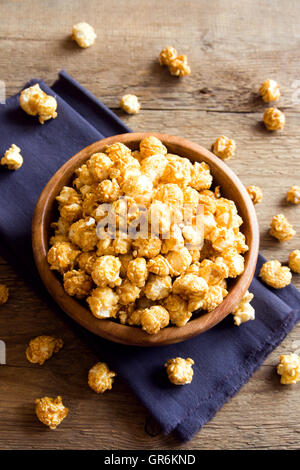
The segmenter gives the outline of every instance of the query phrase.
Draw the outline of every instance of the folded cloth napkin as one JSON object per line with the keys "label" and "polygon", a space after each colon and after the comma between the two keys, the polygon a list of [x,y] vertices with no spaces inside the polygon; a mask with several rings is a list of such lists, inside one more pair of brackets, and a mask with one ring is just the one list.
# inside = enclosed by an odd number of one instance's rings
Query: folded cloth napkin
{"label": "folded cloth napkin", "polygon": [[[231,315],[212,329],[197,337],[182,343],[158,348],[141,348],[124,346],[108,342],[84,331],[87,342],[99,352],[99,358],[106,361],[126,381],[160,425],[164,433],[175,431],[182,441],[187,441],[204,425],[228,399],[236,393],[262,363],[268,354],[279,344],[300,318],[300,294],[292,285],[280,290],[274,290],[261,283],[257,276],[264,259],[260,255],[255,276],[250,288],[254,295],[253,305],[256,311],[256,319],[236,327]],[[58,103],[58,118],[40,125],[37,119],[27,115],[20,109],[17,96],[9,98],[5,105],[0,105],[0,155],[13,143],[21,148],[24,159],[23,167],[15,172],[0,168],[0,251],[2,256],[33,279],[35,284],[39,283],[39,278],[35,269],[31,249],[31,220],[35,204],[44,186],[56,170],[69,158],[81,149],[95,141],[107,136],[130,131],[115,115],[63,71],[51,89],[41,81],[33,80],[27,86],[38,82],[45,92],[56,96]],[[194,358],[194,379],[188,386],[174,386],[167,381],[164,365],[167,360],[177,356]]]}

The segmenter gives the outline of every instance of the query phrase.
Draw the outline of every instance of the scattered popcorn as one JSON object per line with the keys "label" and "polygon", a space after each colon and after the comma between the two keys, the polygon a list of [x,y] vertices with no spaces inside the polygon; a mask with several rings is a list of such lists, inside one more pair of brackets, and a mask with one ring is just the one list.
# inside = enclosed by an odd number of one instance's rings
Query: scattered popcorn
{"label": "scattered popcorn", "polygon": [[183,385],[191,383],[193,376],[193,371],[192,367],[195,362],[190,358],[185,359],[178,357],[173,359],[169,359],[165,365],[168,377],[170,382],[176,385]]}
{"label": "scattered popcorn", "polygon": [[2,305],[6,303],[8,299],[9,295],[9,290],[6,285],[2,284],[0,284],[0,305]]}
{"label": "scattered popcorn", "polygon": [[121,98],[120,102],[120,106],[126,113],[131,114],[135,114],[139,113],[141,106],[138,100],[138,97],[132,94],[126,94]]}
{"label": "scattered popcorn", "polygon": [[271,236],[275,237],[277,239],[281,242],[290,240],[296,233],[296,232],[293,228],[293,227],[288,221],[286,217],[282,214],[277,214],[279,215],[274,216],[270,225],[271,228],[269,232]]}
{"label": "scattered popcorn", "polygon": [[177,50],[174,47],[170,46],[165,47],[160,53],[159,59],[160,65],[164,65],[169,66],[174,59],[178,56]]}
{"label": "scattered popcorn", "polygon": [[62,399],[59,395],[56,399],[47,397],[40,398],[35,400],[36,408],[36,413],[37,417],[40,421],[51,429],[56,429],[57,426],[60,425],[63,420],[68,414],[69,410],[62,404]]}
{"label": "scattered popcorn", "polygon": [[263,193],[260,187],[259,186],[251,185],[246,188],[249,195],[253,203],[253,204],[257,204],[261,202],[263,197]]}
{"label": "scattered popcorn", "polygon": [[292,271],[296,273],[300,274],[300,250],[295,250],[289,253],[289,266]]}
{"label": "scattered popcorn", "polygon": [[281,263],[277,260],[270,260],[272,261],[265,262],[261,268],[259,275],[265,283],[276,289],[283,288],[290,284],[292,277],[291,271],[290,271],[289,267],[285,267],[281,265]]}
{"label": "scattered popcorn", "polygon": [[280,362],[277,367],[277,372],[281,377],[281,384],[295,384],[300,381],[300,357],[296,354],[292,354],[286,355],[280,355]]}
{"label": "scattered popcorn", "polygon": [[223,160],[225,160],[229,159],[234,155],[236,147],[236,144],[234,140],[229,138],[225,136],[220,136],[215,142],[212,146],[212,152],[217,156]]}
{"label": "scattered popcorn", "polygon": [[91,389],[98,393],[103,393],[107,390],[111,390],[114,379],[116,373],[110,370],[107,364],[102,362],[98,362],[89,370],[88,379],[88,383]]}
{"label": "scattered popcorn", "polygon": [[154,334],[158,333],[160,329],[165,328],[169,323],[169,313],[164,307],[157,305],[144,310],[141,315],[141,325],[143,330],[150,334]]}
{"label": "scattered popcorn", "polygon": [[38,336],[30,341],[29,345],[26,350],[26,356],[29,362],[34,363],[38,363],[39,365],[43,365],[45,361],[51,358],[53,354],[58,352],[63,346],[63,340],[59,339],[49,336]]}
{"label": "scattered popcorn", "polygon": [[5,153],[1,160],[1,165],[5,165],[7,166],[9,170],[16,170],[20,169],[23,163],[23,158],[21,154],[21,149],[13,143],[12,145]]}
{"label": "scattered popcorn", "polygon": [[291,203],[292,204],[300,204],[300,186],[294,185],[288,191],[286,197],[287,202]]}
{"label": "scattered popcorn", "polygon": [[250,320],[254,320],[255,318],[255,312],[254,308],[250,305],[251,300],[253,299],[254,295],[248,291],[247,291],[242,299],[235,309],[231,312],[234,317],[234,321],[235,325],[240,326],[241,324]]}
{"label": "scattered popcorn", "polygon": [[175,76],[183,77],[191,74],[191,70],[188,64],[187,55],[178,55],[177,50],[171,46],[167,46],[167,47],[163,49],[160,53],[159,59],[160,65],[164,65],[168,66],[171,74]]}
{"label": "scattered popcorn", "polygon": [[89,23],[83,22],[81,22],[74,25],[73,24],[72,33],[72,40],[75,40],[80,47],[83,48],[87,48],[93,45],[97,36],[93,27],[88,24]]}
{"label": "scattered popcorn", "polygon": [[283,112],[276,108],[268,108],[265,112],[263,117],[264,123],[267,129],[268,130],[273,131],[282,129],[284,126],[286,121],[285,116]]}
{"label": "scattered popcorn", "polygon": [[71,296],[75,296],[79,299],[83,299],[89,295],[93,287],[92,278],[82,270],[72,270],[65,273],[63,278],[64,282],[64,288],[67,293]]}
{"label": "scattered popcorn", "polygon": [[275,80],[269,79],[265,81],[264,81],[261,86],[259,91],[262,97],[263,101],[268,102],[275,101],[279,99],[280,95],[280,86]]}
{"label": "scattered popcorn", "polygon": [[22,91],[20,95],[19,102],[22,109],[28,114],[34,116],[39,115],[39,121],[42,125],[47,120],[51,119],[55,119],[57,116],[56,108],[57,110],[57,103],[56,99],[52,96],[47,94],[40,88],[39,83]]}

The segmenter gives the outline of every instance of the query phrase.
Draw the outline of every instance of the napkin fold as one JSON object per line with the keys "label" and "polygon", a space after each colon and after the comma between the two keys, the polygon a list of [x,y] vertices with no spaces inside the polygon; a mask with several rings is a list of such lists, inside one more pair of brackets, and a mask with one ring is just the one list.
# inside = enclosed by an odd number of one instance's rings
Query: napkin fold
{"label": "napkin fold", "polygon": [[[264,259],[260,254],[254,279],[249,290],[255,295],[252,304],[256,311],[256,319],[236,327],[231,314],[215,327],[193,339],[178,344],[155,348],[130,347],[109,342],[83,331],[84,336],[90,345],[99,352],[99,359],[106,361],[129,385],[155,419],[159,422],[164,433],[174,431],[182,441],[188,440],[208,421],[212,418],[219,408],[243,386],[268,355],[284,338],[300,318],[300,292],[291,285],[281,290],[271,289],[260,282],[258,274]],[[0,252],[2,256],[36,285],[40,285],[40,280],[34,265],[31,247],[31,224],[34,207],[43,188],[56,170],[67,160],[84,147],[104,137],[131,131],[120,119],[64,71],[50,89],[42,80],[32,80],[26,86],[38,83],[45,92],[56,96],[58,103],[58,117],[41,125],[36,118],[27,115],[20,109],[17,95],[7,99],[6,104],[0,106],[0,156],[13,142],[21,148],[24,161],[22,168],[16,172],[0,167]],[[174,386],[167,381],[164,364],[170,357],[193,357],[195,362],[193,382],[187,386]]]}

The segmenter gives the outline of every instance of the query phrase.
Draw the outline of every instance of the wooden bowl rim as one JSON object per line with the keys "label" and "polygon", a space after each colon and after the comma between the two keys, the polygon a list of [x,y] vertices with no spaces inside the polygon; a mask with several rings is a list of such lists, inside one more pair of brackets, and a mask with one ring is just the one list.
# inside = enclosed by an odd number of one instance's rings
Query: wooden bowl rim
{"label": "wooden bowl rim", "polygon": [[[138,346],[158,346],[180,342],[189,339],[210,329],[226,317],[243,296],[252,281],[257,261],[259,246],[259,232],[256,212],[252,202],[244,186],[232,170],[221,160],[202,146],[180,137],[153,132],[141,133],[127,133],[106,138],[96,142],[83,149],[67,161],[51,178],[41,193],[35,208],[32,225],[32,238],[33,252],[36,265],[42,280],[50,294],[64,311],[79,324],[93,333],[108,340],[124,344]],[[243,199],[248,219],[251,242],[249,246],[248,256],[244,271],[240,276],[224,300],[217,308],[190,321],[184,326],[180,328],[173,326],[164,329],[155,335],[149,335],[139,328],[124,325],[107,320],[96,319],[87,308],[83,307],[80,303],[66,293],[58,276],[51,271],[46,258],[48,247],[48,235],[45,225],[46,216],[60,189],[62,179],[72,168],[72,172],[94,153],[101,151],[105,145],[109,145],[115,142],[121,142],[133,148],[139,141],[148,136],[155,136],[159,139],[168,147],[175,145],[211,162],[230,178],[237,192],[237,196]]]}

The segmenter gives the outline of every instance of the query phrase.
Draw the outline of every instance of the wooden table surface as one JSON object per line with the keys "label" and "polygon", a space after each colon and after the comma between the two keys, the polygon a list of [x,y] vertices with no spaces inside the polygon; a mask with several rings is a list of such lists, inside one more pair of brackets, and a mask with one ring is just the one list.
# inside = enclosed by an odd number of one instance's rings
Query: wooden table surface
{"label": "wooden table surface", "polygon": [[[183,136],[209,148],[217,136],[225,133],[237,141],[237,153],[228,163],[245,184],[258,184],[264,189],[264,201],[257,208],[261,234],[261,251],[267,257],[286,262],[290,250],[300,248],[299,235],[289,242],[281,245],[267,234],[271,216],[284,211],[300,234],[300,206],[287,206],[284,200],[289,185],[300,183],[300,144],[299,123],[300,101],[300,2],[296,0],[249,1],[231,0],[150,0],[91,0],[87,2],[80,0],[0,0],[0,80],[5,82],[8,96],[16,92],[29,78],[38,77],[51,84],[62,67],[119,115],[135,131],[159,131]],[[66,323],[65,319],[56,315],[2,259],[0,265],[0,282],[5,282],[11,289],[10,299],[0,312],[0,338],[7,343],[7,365],[0,366],[0,449],[45,449],[54,448],[101,449],[255,449],[260,448],[299,449],[300,423],[300,385],[281,386],[274,369],[280,355],[300,348],[300,325],[296,327],[243,388],[189,443],[183,445],[173,436],[167,437],[145,429],[148,414],[122,380],[116,380],[113,390],[99,397],[87,387],[87,370],[99,359]],[[287,127],[280,133],[267,133],[261,122],[265,106],[256,93],[260,83],[267,78],[275,78],[281,85],[282,97],[277,105],[286,113]],[[62,394],[71,414],[56,431],[49,431],[37,421],[33,409],[33,399],[45,395]],[[66,347],[42,367],[27,363],[24,350],[30,339],[41,334],[51,334],[63,337]],[[191,76],[181,80],[172,77],[158,64],[157,57],[161,49],[169,43],[188,56],[192,71]],[[88,50],[80,50],[69,38],[72,24],[85,20],[95,27],[98,36],[96,44]],[[131,117],[123,115],[118,109],[119,98],[126,92],[137,94],[142,104],[141,113]],[[292,282],[300,288],[300,277],[295,275]]]}

